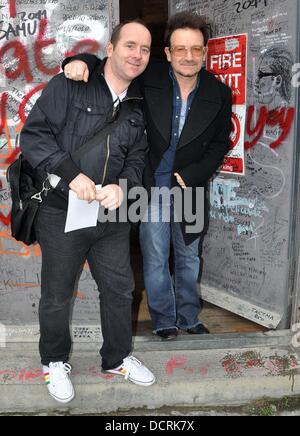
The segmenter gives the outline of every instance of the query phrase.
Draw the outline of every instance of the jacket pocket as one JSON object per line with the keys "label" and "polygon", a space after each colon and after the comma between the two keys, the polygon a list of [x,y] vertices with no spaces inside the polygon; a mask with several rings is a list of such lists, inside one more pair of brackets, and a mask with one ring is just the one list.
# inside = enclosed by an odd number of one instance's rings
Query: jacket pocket
{"label": "jacket pocket", "polygon": [[77,135],[83,137],[93,136],[97,132],[103,128],[106,123],[107,115],[104,110],[103,106],[91,103],[74,100],[71,111],[68,118],[67,127],[72,130]]}
{"label": "jacket pocket", "polygon": [[119,132],[119,138],[118,138],[120,146],[124,147],[129,148],[134,145],[138,141],[140,141],[144,133],[145,129],[145,125],[142,119],[132,116],[127,119],[124,122],[120,127]]}

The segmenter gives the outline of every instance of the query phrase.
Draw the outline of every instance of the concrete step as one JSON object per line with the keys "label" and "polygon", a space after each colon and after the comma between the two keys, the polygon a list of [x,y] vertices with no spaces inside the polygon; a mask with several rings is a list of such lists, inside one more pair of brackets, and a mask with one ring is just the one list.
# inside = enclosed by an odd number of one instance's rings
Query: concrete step
{"label": "concrete step", "polygon": [[[100,345],[76,343],[70,362],[73,367],[72,379],[76,390],[76,399],[66,407],[61,405],[50,398],[43,380],[36,343],[8,343],[5,348],[1,348],[0,373],[0,413],[42,413],[48,411],[67,412],[71,414],[108,413],[133,409],[158,409],[162,407],[205,406],[239,405],[265,397],[276,399],[285,396],[295,396],[300,394],[300,357],[291,346],[214,349],[192,349],[182,342],[182,350],[165,343],[165,351],[161,345],[155,350],[153,344],[150,351],[146,351],[148,340],[140,338],[136,344],[134,355],[142,360],[156,375],[157,383],[150,387],[144,388],[128,382],[117,376],[105,375],[101,373],[98,349]],[[195,344],[199,343],[199,338],[194,338]]]}

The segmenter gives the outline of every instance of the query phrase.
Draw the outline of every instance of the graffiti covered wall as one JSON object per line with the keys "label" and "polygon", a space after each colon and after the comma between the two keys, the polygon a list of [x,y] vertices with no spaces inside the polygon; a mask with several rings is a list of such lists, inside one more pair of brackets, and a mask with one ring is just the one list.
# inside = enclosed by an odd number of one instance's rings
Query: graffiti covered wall
{"label": "graffiti covered wall", "polygon": [[[37,323],[37,308],[39,299],[41,254],[38,246],[27,247],[11,238],[9,226],[10,220],[10,194],[6,179],[6,170],[9,164],[15,160],[19,152],[19,140],[21,128],[28,114],[40,93],[51,77],[60,72],[61,61],[66,55],[86,51],[103,56],[112,26],[119,22],[119,10],[117,0],[0,0],[0,256],[0,322],[19,325]],[[91,314],[96,317],[98,301],[94,283],[87,268],[85,268],[78,287],[77,300],[74,311],[74,320],[88,319]]]}
{"label": "graffiti covered wall", "polygon": [[[283,326],[287,326],[286,319],[289,307],[288,285],[290,253],[293,237],[291,230],[297,137],[295,130],[297,91],[299,87],[299,54],[297,50],[299,26],[297,18],[299,11],[297,2],[293,0],[213,0],[202,0],[184,1],[170,0],[169,5],[171,14],[184,10],[191,10],[205,16],[210,24],[213,38],[248,33],[248,67],[246,141],[246,177],[227,175],[216,177],[210,185],[210,227],[204,243],[203,255],[204,265],[202,288],[204,298],[264,325],[274,327],[281,321]],[[223,77],[226,84],[226,66]]]}

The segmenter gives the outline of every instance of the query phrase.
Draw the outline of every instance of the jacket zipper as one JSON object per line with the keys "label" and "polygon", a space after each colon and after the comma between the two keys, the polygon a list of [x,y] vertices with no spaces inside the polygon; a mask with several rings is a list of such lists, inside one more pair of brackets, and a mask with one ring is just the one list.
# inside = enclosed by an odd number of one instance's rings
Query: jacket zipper
{"label": "jacket zipper", "polygon": [[[101,186],[103,187],[104,182],[106,177],[107,171],[110,155],[110,135],[108,135],[106,144],[107,154],[104,169],[102,182]],[[126,98],[122,101],[124,102],[132,100],[143,100],[143,98],[135,97],[128,97],[130,98]],[[115,107],[113,111],[113,117],[115,113]]]}
{"label": "jacket zipper", "polygon": [[103,187],[104,182],[106,177],[107,170],[110,154],[110,135],[108,135],[106,143],[107,153],[104,169],[102,182],[101,186]]}
{"label": "jacket zipper", "polygon": [[[108,135],[106,143],[106,147],[107,151],[106,159],[103,172],[103,176],[102,180],[101,187],[103,187],[105,180],[107,172],[108,165],[110,154],[110,135]],[[113,118],[116,112],[116,108],[114,106],[113,111]]]}

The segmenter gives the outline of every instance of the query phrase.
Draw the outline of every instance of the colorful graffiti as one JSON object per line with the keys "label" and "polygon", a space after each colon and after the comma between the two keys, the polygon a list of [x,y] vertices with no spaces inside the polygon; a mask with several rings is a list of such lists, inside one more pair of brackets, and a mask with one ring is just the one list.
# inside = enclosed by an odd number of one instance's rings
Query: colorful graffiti
{"label": "colorful graffiti", "polygon": [[[1,244],[4,233],[9,238],[10,210],[10,197],[5,175],[7,167],[17,158],[20,151],[19,142],[19,134],[29,112],[40,93],[52,77],[60,72],[61,61],[64,57],[84,51],[100,54],[108,36],[109,20],[108,6],[107,2],[97,5],[90,1],[90,12],[87,5],[80,6],[79,1],[76,8],[64,1],[59,5],[52,0],[40,2],[35,2],[36,6],[32,5],[28,6],[21,1],[10,0],[1,4],[0,25],[0,167],[0,184],[1,200],[6,196],[6,201],[1,201],[0,212],[0,223],[4,228],[1,232]],[[68,27],[69,34],[64,34],[64,26]],[[98,35],[102,36],[103,41],[99,40]],[[99,11],[98,17],[95,11]],[[67,13],[73,11],[72,15]],[[95,31],[97,25],[98,32]]]}
{"label": "colorful graffiti", "polygon": [[[20,152],[20,132],[32,107],[49,80],[60,71],[60,66],[64,57],[84,51],[91,52],[103,57],[112,25],[112,17],[118,20],[118,12],[112,11],[117,3],[113,1],[101,0],[60,0],[0,0],[0,259],[0,298],[1,302],[0,317],[2,322],[11,317],[21,319],[26,318],[29,323],[36,320],[36,308],[38,304],[40,283],[41,251],[39,245],[27,246],[14,240],[10,231],[11,194],[6,178],[6,172],[9,165],[16,160]],[[91,276],[85,274],[85,268],[77,296],[82,305],[77,310],[86,312],[90,313],[94,300],[89,298],[88,291],[94,288]],[[20,315],[9,315],[12,306]]]}
{"label": "colorful graffiti", "polygon": [[260,353],[255,351],[246,351],[246,352],[234,354],[229,353],[222,359],[221,364],[227,377],[232,378],[239,378],[245,375],[246,372],[254,369],[264,371],[266,376],[288,376],[299,373],[299,363],[296,356],[291,354],[282,355],[276,354],[268,356],[264,356]]}

